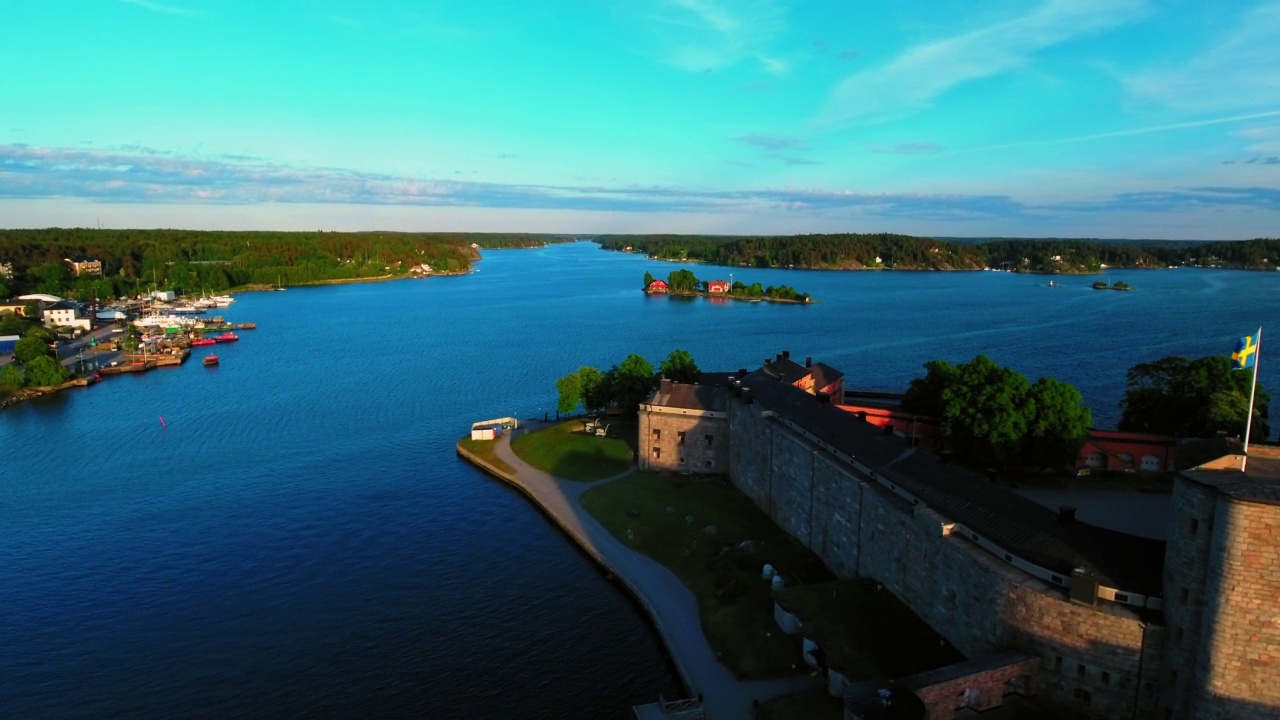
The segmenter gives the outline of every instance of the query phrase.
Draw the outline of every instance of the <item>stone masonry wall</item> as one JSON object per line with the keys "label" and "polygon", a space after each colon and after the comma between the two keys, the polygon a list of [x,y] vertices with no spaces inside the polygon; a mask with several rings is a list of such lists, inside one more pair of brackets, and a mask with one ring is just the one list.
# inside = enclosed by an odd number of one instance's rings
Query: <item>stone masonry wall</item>
{"label": "stone masonry wall", "polygon": [[1204,624],[1202,628],[1196,675],[1188,716],[1193,718],[1245,720],[1275,718],[1280,707],[1280,542],[1280,506],[1241,501],[1219,494],[1216,510],[1205,591]]}
{"label": "stone masonry wall", "polygon": [[642,469],[712,474],[726,472],[728,467],[729,444],[727,422],[724,418],[652,412],[640,412],[640,429],[638,453],[641,459],[640,465]]}
{"label": "stone masonry wall", "polygon": [[[953,532],[949,521],[927,508],[914,506],[878,485],[855,475],[855,470],[831,461],[808,441],[742,403],[730,402],[731,481],[768,513],[779,526],[811,547],[840,577],[875,577],[968,657],[977,657],[1011,646],[1040,656],[1045,680],[1037,685],[1041,695],[1085,713],[1133,718],[1142,661],[1160,666],[1159,641],[1148,641],[1144,624],[1117,605],[1098,610],[1069,603],[1062,592],[1012,567]],[[1154,658],[1143,655],[1143,647],[1156,650]]]}
{"label": "stone masonry wall", "polygon": [[1161,684],[1164,689],[1159,700],[1161,706],[1177,717],[1187,717],[1196,662],[1201,650],[1201,626],[1204,604],[1203,590],[1205,585],[1215,521],[1216,490],[1178,476],[1174,486],[1164,572],[1164,604],[1163,611],[1168,632],[1163,661],[1165,676]]}

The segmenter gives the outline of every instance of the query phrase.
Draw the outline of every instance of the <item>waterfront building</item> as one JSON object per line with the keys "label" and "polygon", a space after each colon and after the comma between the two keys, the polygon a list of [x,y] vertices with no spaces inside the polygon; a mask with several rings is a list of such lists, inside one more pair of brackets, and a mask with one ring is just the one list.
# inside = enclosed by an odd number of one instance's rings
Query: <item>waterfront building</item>
{"label": "waterfront building", "polygon": [[13,264],[10,262],[0,262],[0,277],[7,279],[12,279],[14,273]]}
{"label": "waterfront building", "polygon": [[666,293],[669,289],[668,283],[664,280],[656,279],[651,282],[647,288],[648,292],[657,293]]}
{"label": "waterfront building", "polygon": [[720,280],[713,280],[707,282],[707,292],[713,294],[728,294],[731,290],[731,286],[728,281]]}
{"label": "waterfront building", "polygon": [[15,314],[21,316],[25,316],[25,310],[26,306],[30,301],[18,299],[12,299],[10,300],[0,301],[0,314]]}
{"label": "waterfront building", "polygon": [[44,325],[49,328],[60,327],[69,327],[82,329],[86,331],[91,330],[91,319],[81,314],[80,305],[66,299],[43,306],[42,311],[42,320]]}

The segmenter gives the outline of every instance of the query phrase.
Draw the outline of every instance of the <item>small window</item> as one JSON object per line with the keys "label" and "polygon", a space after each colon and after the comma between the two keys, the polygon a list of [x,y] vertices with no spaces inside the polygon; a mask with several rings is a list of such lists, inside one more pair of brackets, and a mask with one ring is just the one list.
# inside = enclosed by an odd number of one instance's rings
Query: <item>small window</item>
{"label": "small window", "polygon": [[710,469],[713,465],[712,461],[708,460],[709,461],[705,461],[705,467]]}
{"label": "small window", "polygon": [[653,441],[660,441],[661,437],[661,429],[655,428],[652,431]]}
{"label": "small window", "polygon": [[1178,627],[1174,629],[1174,641],[1177,643],[1181,643],[1184,635],[1184,631],[1182,627]]}
{"label": "small window", "polygon": [[1101,682],[1104,687],[1110,687],[1110,673],[1106,671],[1102,671],[1100,676]]}
{"label": "small window", "polygon": [[713,445],[713,435],[709,434],[705,434],[705,439],[706,445],[709,447]]}
{"label": "small window", "polygon": [[654,446],[652,449],[652,457],[655,459],[659,459],[661,456],[661,451],[660,447]]}
{"label": "small window", "polygon": [[1149,698],[1154,697],[1155,691],[1154,684],[1151,682],[1146,682],[1143,686],[1144,695]]}
{"label": "small window", "polygon": [[1078,664],[1077,669],[1077,678],[1083,680],[1086,676],[1086,667],[1082,664]]}
{"label": "small window", "polygon": [[1054,657],[1054,671],[1061,671],[1063,664],[1063,657],[1056,655]]}
{"label": "small window", "polygon": [[1178,678],[1178,672],[1174,669],[1170,669],[1169,673],[1170,683],[1172,685],[1176,685]]}
{"label": "small window", "polygon": [[678,463],[683,465],[686,462],[684,457],[680,457],[678,460]]}
{"label": "small window", "polygon": [[678,433],[678,438],[677,445],[683,445],[685,441],[686,434],[683,430]]}
{"label": "small window", "polygon": [[1189,522],[1188,529],[1190,537],[1194,538],[1197,535],[1199,522],[1197,518],[1191,518]]}
{"label": "small window", "polygon": [[1085,705],[1089,705],[1091,702],[1091,695],[1088,691],[1081,688],[1076,688],[1073,692],[1073,697]]}
{"label": "small window", "polygon": [[1181,603],[1186,604],[1189,599],[1189,588],[1181,588],[1179,595]]}

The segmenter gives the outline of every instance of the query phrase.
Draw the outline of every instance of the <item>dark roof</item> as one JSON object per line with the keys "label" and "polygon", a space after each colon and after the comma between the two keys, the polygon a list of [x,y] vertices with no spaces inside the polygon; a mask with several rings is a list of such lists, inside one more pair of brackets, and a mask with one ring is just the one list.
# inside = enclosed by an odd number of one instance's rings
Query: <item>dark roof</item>
{"label": "dark roof", "polygon": [[723,381],[719,387],[707,384],[690,385],[663,379],[647,403],[655,406],[708,411],[725,411],[727,392],[723,389]]}
{"label": "dark roof", "polygon": [[812,367],[811,371],[814,377],[815,383],[815,388],[819,389],[827,387],[843,379],[843,373],[836,369],[823,363],[819,362]]}
{"label": "dark roof", "polygon": [[1234,499],[1245,501],[1280,505],[1280,451],[1273,447],[1253,445],[1245,464],[1246,472],[1233,469],[1200,469],[1200,466],[1230,455],[1241,456],[1244,447],[1239,439],[1219,437],[1186,440],[1178,444],[1176,452],[1176,464],[1184,477],[1215,489]]}
{"label": "dark roof", "polygon": [[1098,575],[1101,583],[1126,591],[1161,597],[1165,543],[1098,527],[1078,521],[1063,523],[1057,513],[958,465],[946,463],[930,452],[910,448],[905,441],[859,419],[856,415],[823,402],[758,370],[741,381],[744,388],[750,388],[753,398],[837,450],[852,457],[950,519],[960,523],[994,543],[1028,561],[1069,578],[1075,568],[1083,567]]}

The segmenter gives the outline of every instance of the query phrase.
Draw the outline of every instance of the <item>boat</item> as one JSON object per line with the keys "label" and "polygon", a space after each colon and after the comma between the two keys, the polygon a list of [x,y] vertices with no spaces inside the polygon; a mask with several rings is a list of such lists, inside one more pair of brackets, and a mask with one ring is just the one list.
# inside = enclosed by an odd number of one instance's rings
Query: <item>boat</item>
{"label": "boat", "polygon": [[218,356],[214,355],[206,355],[202,360],[202,364],[205,366],[215,366],[219,364],[219,360]]}
{"label": "boat", "polygon": [[216,340],[212,338],[206,338],[202,337],[202,338],[193,339],[191,342],[191,346],[195,347],[200,346],[205,346],[212,345],[216,344]]}
{"label": "boat", "polygon": [[225,343],[238,341],[239,337],[232,332],[228,331],[220,335],[215,336],[214,339],[217,343]]}

